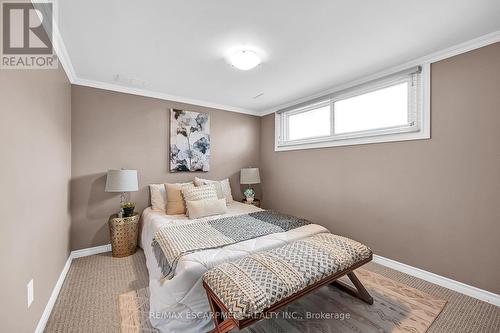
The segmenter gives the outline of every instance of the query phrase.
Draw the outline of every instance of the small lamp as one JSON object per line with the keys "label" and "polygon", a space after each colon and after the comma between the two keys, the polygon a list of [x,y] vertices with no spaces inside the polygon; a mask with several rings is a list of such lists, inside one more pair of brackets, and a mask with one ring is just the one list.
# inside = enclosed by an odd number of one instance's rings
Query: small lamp
{"label": "small lamp", "polygon": [[[108,170],[105,188],[105,192],[121,192],[120,201],[121,207],[118,216],[122,218],[124,210],[122,206],[125,201],[126,192],[138,191],[137,170],[127,170],[121,169],[123,170]],[[133,213],[133,207],[132,209],[132,215]]]}
{"label": "small lamp", "polygon": [[[260,176],[259,169],[257,168],[243,168],[240,172],[240,184],[250,185],[255,184],[259,184],[260,182]],[[248,187],[244,192],[244,194],[248,203],[252,203],[254,199],[255,195],[255,193],[254,189],[249,186]]]}

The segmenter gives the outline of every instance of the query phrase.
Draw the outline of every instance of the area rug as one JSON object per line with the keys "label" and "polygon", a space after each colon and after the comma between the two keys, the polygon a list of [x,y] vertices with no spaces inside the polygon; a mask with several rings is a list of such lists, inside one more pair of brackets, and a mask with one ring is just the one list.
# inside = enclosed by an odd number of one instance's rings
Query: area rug
{"label": "area rug", "polygon": [[[344,333],[399,332],[425,333],[445,306],[446,301],[400,283],[367,270],[361,268],[354,271],[374,299],[374,305],[369,305],[347,294],[332,286],[326,286],[304,297],[282,309],[277,313],[272,314],[270,319],[263,320],[243,330],[243,332],[261,333],[282,332],[322,332],[327,333],[340,332]],[[152,327],[149,321],[149,288],[144,288],[119,295],[120,328],[122,333],[150,333],[158,331]],[[351,283],[345,276],[342,282]]]}

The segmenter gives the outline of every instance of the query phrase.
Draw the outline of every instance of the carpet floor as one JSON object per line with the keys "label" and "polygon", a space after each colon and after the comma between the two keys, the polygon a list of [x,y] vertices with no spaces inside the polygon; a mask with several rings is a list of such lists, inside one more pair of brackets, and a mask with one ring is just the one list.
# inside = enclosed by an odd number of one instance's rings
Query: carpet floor
{"label": "carpet floor", "polygon": [[[135,290],[146,288],[148,284],[148,277],[143,251],[138,251],[135,255],[123,258],[114,258],[108,253],[75,259],[72,264],[44,332],[120,332],[120,324],[118,304],[119,295]],[[363,267],[370,271],[434,296],[447,302],[441,313],[428,329],[428,333],[443,332],[451,332],[455,333],[468,332],[500,332],[500,308],[464,295],[374,263],[371,263]],[[273,324],[265,326],[271,328]]]}
{"label": "carpet floor", "polygon": [[[332,285],[324,286],[284,307],[268,316],[268,320],[261,320],[241,331],[247,333],[266,333],[270,332],[289,333],[326,332],[356,333],[364,332],[425,333],[444,307],[446,301],[362,268],[358,268],[354,272],[373,298],[373,304],[369,305]],[[149,320],[149,291],[147,287],[120,295],[118,299],[122,333],[160,333],[153,328]],[[339,280],[354,287],[347,278],[343,276]]]}

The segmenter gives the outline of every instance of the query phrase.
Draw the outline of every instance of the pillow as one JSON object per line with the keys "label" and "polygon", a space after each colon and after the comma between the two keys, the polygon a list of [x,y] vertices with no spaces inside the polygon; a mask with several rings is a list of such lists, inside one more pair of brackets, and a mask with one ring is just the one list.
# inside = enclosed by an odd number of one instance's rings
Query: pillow
{"label": "pillow", "polygon": [[184,200],[187,201],[194,201],[208,199],[218,199],[217,197],[217,193],[213,184],[207,184],[209,185],[205,185],[196,187],[193,186],[189,187],[183,187],[182,189],[182,193],[184,196]]}
{"label": "pillow", "polygon": [[166,196],[166,192],[164,184],[151,184],[149,185],[150,193],[150,197],[152,209],[156,211],[165,211],[166,207],[167,198]]}
{"label": "pillow", "polygon": [[216,215],[225,214],[227,210],[226,205],[226,201],[223,197],[222,199],[206,199],[191,201],[186,201],[186,203],[189,219],[194,219],[199,218]]}
{"label": "pillow", "polygon": [[221,183],[217,181],[204,182],[200,181],[199,180],[198,178],[195,178],[195,180],[198,179],[198,181],[199,182],[195,182],[195,186],[199,187],[201,186],[208,185],[212,185],[214,188],[216,192],[217,196],[218,199],[222,199],[225,198]]}
{"label": "pillow", "polygon": [[218,198],[224,198],[226,199],[226,203],[229,204],[234,201],[232,196],[230,184],[229,179],[227,178],[221,181],[216,181],[198,178],[199,177],[195,177],[194,184],[197,186],[199,186],[207,184],[219,184],[215,187],[220,187],[220,192],[218,192]]}
{"label": "pillow", "polygon": [[194,187],[193,183],[182,183],[168,184],[164,184],[165,187],[167,200],[166,205],[166,214],[171,215],[186,214],[186,208],[182,192],[182,189],[187,188]]}

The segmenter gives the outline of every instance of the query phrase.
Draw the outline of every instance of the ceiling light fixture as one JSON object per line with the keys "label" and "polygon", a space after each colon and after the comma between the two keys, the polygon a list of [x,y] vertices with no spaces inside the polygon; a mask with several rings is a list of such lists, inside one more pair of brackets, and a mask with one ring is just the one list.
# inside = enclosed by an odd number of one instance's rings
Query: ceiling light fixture
{"label": "ceiling light fixture", "polygon": [[231,64],[235,67],[241,70],[249,70],[257,66],[261,63],[261,59],[259,57],[256,52],[248,50],[238,50],[231,55],[229,59]]}

